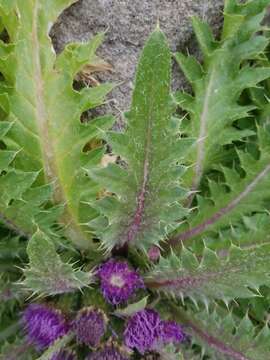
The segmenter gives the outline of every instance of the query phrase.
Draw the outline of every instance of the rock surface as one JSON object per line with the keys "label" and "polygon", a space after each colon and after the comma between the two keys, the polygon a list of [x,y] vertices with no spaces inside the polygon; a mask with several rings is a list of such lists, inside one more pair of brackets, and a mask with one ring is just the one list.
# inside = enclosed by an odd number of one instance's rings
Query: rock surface
{"label": "rock surface", "polygon": [[[105,41],[99,51],[99,55],[113,66],[113,72],[108,72],[97,75],[100,81],[113,81],[122,83],[111,95],[112,100],[110,106],[114,113],[119,115],[129,107],[135,69],[139,54],[148,35],[154,29],[158,19],[162,30],[166,33],[172,50],[186,50],[188,47],[190,52],[197,52],[197,46],[194,40],[191,25],[191,16],[196,15],[207,20],[216,31],[220,27],[221,20],[223,0],[80,0],[62,14],[53,28],[51,34],[56,50],[60,51],[67,42],[74,41],[86,41],[98,32],[107,30]],[[184,79],[175,65],[173,87],[178,88],[185,85]]]}

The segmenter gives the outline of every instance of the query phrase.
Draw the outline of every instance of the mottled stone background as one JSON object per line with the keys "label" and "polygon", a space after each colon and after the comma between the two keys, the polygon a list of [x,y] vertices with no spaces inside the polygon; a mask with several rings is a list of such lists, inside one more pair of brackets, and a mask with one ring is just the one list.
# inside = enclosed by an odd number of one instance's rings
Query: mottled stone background
{"label": "mottled stone background", "polygon": [[[155,28],[158,18],[162,29],[166,34],[172,50],[180,50],[184,51],[188,48],[191,53],[197,53],[197,45],[194,38],[191,26],[191,16],[196,15],[207,20],[214,28],[216,34],[221,24],[223,0],[80,0],[64,12],[53,28],[51,33],[56,50],[60,51],[67,42],[74,41],[86,41],[96,33],[108,29],[105,41],[99,51],[99,55],[113,66],[113,72],[109,72],[98,75],[100,81],[110,80],[123,83],[111,95],[112,100],[110,106],[115,114],[128,109],[136,65],[139,54],[148,35]],[[174,75],[173,88],[184,86],[184,80],[179,70],[174,65]]]}

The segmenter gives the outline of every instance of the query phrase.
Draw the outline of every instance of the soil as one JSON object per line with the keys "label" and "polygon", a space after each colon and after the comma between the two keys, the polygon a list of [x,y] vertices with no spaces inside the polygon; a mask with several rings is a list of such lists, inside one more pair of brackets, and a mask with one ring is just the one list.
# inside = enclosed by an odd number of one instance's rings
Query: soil
{"label": "soil", "polygon": [[[120,118],[123,111],[129,108],[135,70],[139,55],[146,39],[159,20],[161,29],[166,33],[172,52],[179,51],[194,53],[200,56],[191,25],[191,16],[198,16],[208,21],[217,34],[221,24],[223,0],[102,0],[79,0],[62,14],[52,29],[51,34],[56,51],[60,52],[68,42],[81,41],[86,41],[98,32],[107,30],[105,40],[97,54],[113,66],[113,70],[97,74],[94,78],[100,82],[111,81],[122,84],[110,94],[110,101],[105,110],[110,110]],[[178,67],[174,63],[173,70],[173,89],[185,87],[186,83]]]}

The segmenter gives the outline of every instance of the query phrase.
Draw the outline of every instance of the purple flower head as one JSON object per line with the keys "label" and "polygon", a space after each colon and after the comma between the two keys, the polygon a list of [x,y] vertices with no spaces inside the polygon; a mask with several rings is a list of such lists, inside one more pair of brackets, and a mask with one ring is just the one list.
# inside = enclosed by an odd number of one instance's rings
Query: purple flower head
{"label": "purple flower head", "polygon": [[62,313],[58,310],[48,307],[44,305],[36,304],[30,304],[26,309],[23,314],[22,322],[27,333],[30,342],[34,344],[39,350],[46,348],[50,345],[57,339],[63,336],[68,332],[70,328]]}
{"label": "purple flower head", "polygon": [[180,325],[173,321],[162,321],[158,313],[154,310],[149,309],[145,309],[136,313],[129,318],[124,334],[124,339],[125,345],[129,348],[136,348],[142,355],[147,351],[157,350],[155,351],[162,349],[166,345],[171,343],[176,345],[177,344],[185,339],[185,335]]}
{"label": "purple flower head", "polygon": [[124,334],[124,341],[126,346],[130,348],[136,348],[143,355],[146,351],[150,351],[155,349],[160,337],[160,331],[162,322],[158,313],[154,310],[149,309],[145,309],[136,313],[131,317],[129,319]]}
{"label": "purple flower head", "polygon": [[136,271],[130,269],[127,263],[118,261],[111,259],[99,267],[96,275],[100,278],[101,284],[101,289],[104,297],[110,304],[117,305],[127,301],[134,293],[138,288],[143,288],[144,286],[142,279]]}
{"label": "purple flower head", "polygon": [[95,352],[88,356],[86,360],[128,360],[129,358],[127,354],[115,344],[110,342],[110,343],[104,346],[103,349],[99,350],[100,351]]}
{"label": "purple flower head", "polygon": [[96,309],[92,307],[88,307],[82,309],[78,314],[74,322],[73,327],[77,337],[77,341],[84,344],[94,348],[98,346],[102,337],[103,337],[106,331],[107,319],[104,313],[100,310]]}
{"label": "purple flower head", "polygon": [[163,344],[167,344],[171,343],[176,345],[181,342],[185,340],[185,335],[181,326],[175,322],[173,321],[162,321],[161,326],[161,337]]}
{"label": "purple flower head", "polygon": [[54,354],[50,360],[76,360],[76,357],[73,352],[72,352],[68,350],[60,350],[60,351]]}

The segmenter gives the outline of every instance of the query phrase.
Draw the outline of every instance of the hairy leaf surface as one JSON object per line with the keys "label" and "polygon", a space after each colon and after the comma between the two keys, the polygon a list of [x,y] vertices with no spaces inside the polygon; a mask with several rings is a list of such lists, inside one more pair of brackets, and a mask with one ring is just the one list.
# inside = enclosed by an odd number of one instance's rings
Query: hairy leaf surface
{"label": "hairy leaf surface", "polygon": [[[249,127],[242,129],[237,126],[237,120],[247,118],[254,105],[241,105],[239,98],[244,89],[254,87],[263,80],[270,77],[270,68],[251,65],[247,63],[247,59],[255,59],[262,54],[268,43],[267,38],[262,35],[254,35],[260,30],[266,6],[270,4],[268,0],[247,2],[240,5],[233,1],[228,1],[225,6],[225,17],[222,37],[220,41],[215,40],[208,25],[197,18],[193,18],[193,27],[204,58],[203,66],[192,56],[186,56],[177,52],[176,59],[185,75],[192,85],[193,95],[182,92],[175,93],[175,99],[179,106],[189,114],[190,122],[186,132],[191,136],[197,139],[196,144],[189,157],[190,168],[186,176],[186,182],[195,192],[199,189],[202,177],[207,172],[222,158],[223,146],[245,138],[253,134]],[[191,195],[188,204],[192,203],[193,195]]]}
{"label": "hairy leaf surface", "polygon": [[230,313],[225,316],[221,315],[216,310],[210,313],[204,312],[183,314],[182,319],[185,323],[194,343],[199,344],[202,348],[202,353],[210,355],[212,360],[268,360],[270,351],[270,330],[267,324],[262,330],[257,330],[247,315],[240,321]]}
{"label": "hairy leaf surface", "polygon": [[[4,77],[0,87],[0,104],[3,111],[4,125],[8,122],[12,125],[6,134],[4,141],[8,149],[0,152],[0,164],[2,171],[12,163],[12,169],[0,177],[0,189],[5,188],[0,200],[0,210],[6,218],[24,233],[31,236],[34,231],[38,208],[50,200],[65,205],[61,219],[70,238],[79,246],[88,247],[90,243],[88,231],[84,231],[80,224],[94,217],[96,213],[86,205],[86,200],[94,198],[99,188],[87,177],[83,167],[91,161],[98,164],[102,156],[102,149],[91,154],[83,151],[85,145],[98,137],[100,130],[111,126],[114,120],[110,117],[95,118],[90,124],[80,123],[80,116],[85,110],[93,108],[102,103],[106,94],[112,89],[113,85],[107,84],[75,91],[73,87],[73,79],[81,68],[95,58],[95,51],[101,42],[104,35],[95,36],[90,42],[82,44],[68,44],[60,55],[56,56],[48,34],[53,23],[64,8],[73,3],[73,0],[56,1],[46,0],[31,0],[7,2],[3,0],[0,3],[0,16],[9,36],[9,43],[0,42],[0,70]],[[27,200],[23,197],[27,191]],[[47,188],[50,183],[51,193]],[[31,204],[35,210],[31,211]]]}
{"label": "hairy leaf surface", "polygon": [[90,176],[101,183],[107,190],[116,195],[103,197],[95,206],[100,210],[101,217],[90,225],[96,227],[97,234],[102,238],[104,248],[110,250],[115,246],[131,245],[140,248],[147,248],[152,244],[156,244],[165,237],[168,230],[175,227],[175,221],[179,219],[185,214],[185,209],[176,201],[186,196],[186,191],[179,186],[179,180],[184,169],[176,164],[186,153],[191,143],[190,139],[182,139],[178,131],[179,124],[175,124],[172,118],[173,106],[170,96],[170,77],[171,67],[170,52],[165,37],[158,28],[150,37],[143,51],[138,67],[131,108],[127,120],[127,130],[123,133],[110,132],[105,138],[113,148],[113,153],[120,156],[126,165],[110,164],[105,168],[90,171]]}
{"label": "hairy leaf surface", "polygon": [[270,286],[270,280],[269,276],[270,272],[269,260],[270,256],[270,245],[266,244],[264,245],[251,247],[244,250],[234,246],[231,247],[227,255],[219,256],[211,250],[206,247],[200,260],[191,252],[184,248],[179,259],[174,253],[167,258],[162,258],[160,261],[146,277],[146,281],[149,287],[181,298],[189,297],[196,302],[201,301],[208,305],[210,301],[217,299],[223,300],[227,302],[235,298],[250,298],[256,295],[256,291],[262,285]]}
{"label": "hairy leaf surface", "polygon": [[259,159],[247,151],[238,151],[239,160],[243,173],[235,168],[222,167],[219,169],[223,172],[225,181],[218,181],[209,180],[209,187],[210,193],[208,197],[202,197],[198,196],[198,209],[193,212],[187,220],[187,223],[182,225],[178,230],[180,234],[175,236],[171,241],[172,244],[176,244],[180,241],[196,238],[199,236],[206,236],[209,231],[221,231],[223,227],[230,226],[231,223],[239,221],[245,214],[250,215],[255,212],[265,211],[265,201],[270,197],[270,140],[269,131],[265,126],[258,128],[258,149],[260,153]]}
{"label": "hairy leaf surface", "polygon": [[43,233],[38,230],[30,240],[27,247],[27,251],[29,258],[29,266],[24,271],[25,279],[23,283],[24,286],[35,294],[43,295],[52,295],[70,292],[89,285],[92,281],[92,273],[86,273],[78,269],[74,269],[72,264],[66,263],[63,262],[57,253],[53,242]]}

